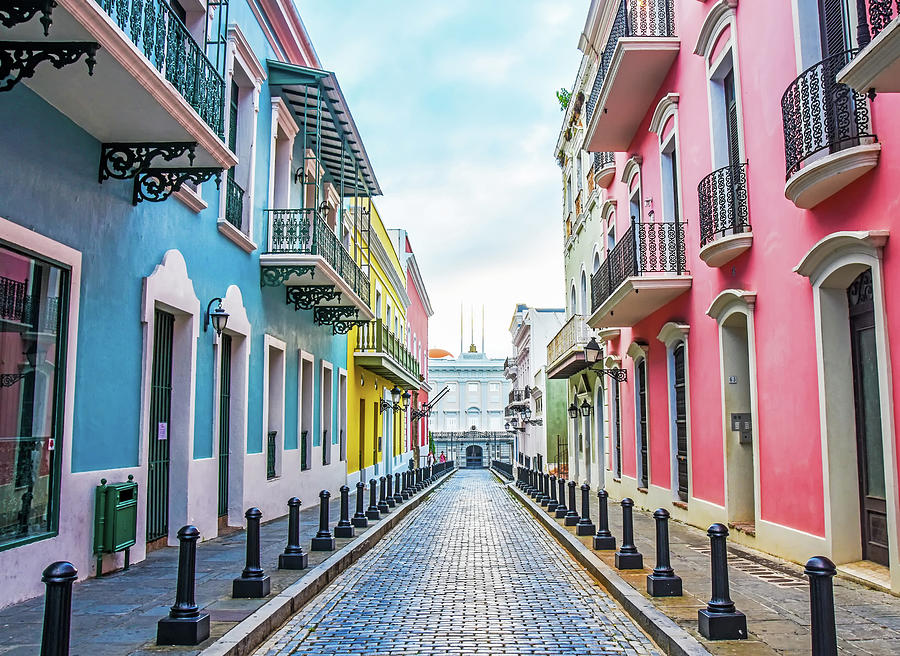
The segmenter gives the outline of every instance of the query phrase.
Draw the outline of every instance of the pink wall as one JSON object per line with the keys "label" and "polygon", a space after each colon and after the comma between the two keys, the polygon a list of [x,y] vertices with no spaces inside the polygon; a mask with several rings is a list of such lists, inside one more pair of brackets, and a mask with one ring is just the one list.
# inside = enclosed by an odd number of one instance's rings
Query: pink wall
{"label": "pink wall", "polygon": [[[411,304],[406,316],[410,325],[411,337],[415,336],[421,347],[421,356],[419,360],[420,372],[427,377],[428,349],[428,316],[426,312],[421,292],[416,283],[409,266],[407,272],[407,290]],[[423,418],[419,422],[420,447],[427,444],[427,419]],[[418,396],[420,405],[428,401],[428,393],[420,389]],[[405,253],[409,254],[413,253],[409,239],[405,237],[404,242]]]}
{"label": "pink wall", "polygon": [[[619,178],[630,154],[641,154],[642,196],[652,198],[657,221],[662,218],[658,137],[647,130],[657,102],[669,92],[679,93],[680,184],[688,267],[693,277],[692,289],[610,343],[628,370],[628,382],[622,386],[623,469],[626,475],[635,477],[634,369],[625,352],[633,339],[648,342],[651,484],[670,488],[668,384],[665,347],[656,337],[665,321],[682,321],[690,325],[689,358],[692,495],[716,504],[724,504],[724,466],[718,326],[705,312],[714,298],[726,288],[756,291],[755,327],[759,425],[753,429],[759,448],[761,518],[817,535],[824,535],[822,462],[812,289],[808,280],[792,272],[806,252],[825,235],[842,230],[889,228],[900,207],[895,171],[900,170],[900,123],[896,122],[900,101],[896,94],[880,94],[872,104],[873,126],[883,148],[877,168],[810,211],[798,209],[784,197],[785,169],[781,95],[797,75],[791,2],[740,1],[737,11],[737,29],[744,136],[753,245],[745,254],[720,269],[708,267],[698,256],[700,245],[697,184],[712,171],[706,61],[693,53],[702,22],[712,3],[676,0],[677,29],[682,48],[626,153],[616,154],[617,176],[607,195],[617,200],[617,235],[622,235],[629,227],[627,190]],[[884,250],[884,275],[888,326],[900,325],[900,292],[890,281],[900,279],[900,264],[889,240]],[[895,339],[890,349],[892,365],[896,370],[900,340]],[[894,390],[895,414],[900,391]]]}

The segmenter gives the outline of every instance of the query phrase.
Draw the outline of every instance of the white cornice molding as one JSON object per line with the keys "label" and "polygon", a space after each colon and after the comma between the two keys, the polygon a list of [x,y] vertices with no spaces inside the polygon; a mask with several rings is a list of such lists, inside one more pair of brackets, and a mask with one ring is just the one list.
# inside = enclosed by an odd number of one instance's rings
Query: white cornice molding
{"label": "white cornice molding", "polygon": [[677,111],[679,100],[679,93],[669,93],[661,99],[656,107],[651,119],[649,127],[649,131],[660,136],[660,132],[670,116],[674,115]]}
{"label": "white cornice molding", "polygon": [[628,347],[626,354],[634,360],[641,358],[646,358],[649,352],[649,344],[644,344],[633,340]]}
{"label": "white cornice molding", "polygon": [[712,48],[725,25],[735,16],[738,0],[718,0],[709,10],[701,26],[697,42],[693,52],[697,55],[708,57]]}
{"label": "white cornice molding", "polygon": [[254,82],[255,87],[258,89],[263,81],[267,79],[267,72],[253,51],[248,41],[240,28],[238,24],[229,24],[227,31],[227,39],[229,43],[233,45],[235,54],[239,59],[242,66]]}
{"label": "white cornice molding", "polygon": [[427,317],[433,316],[434,312],[419,268],[414,253],[411,253],[407,265],[412,275],[413,282],[417,289],[419,296],[422,301]]}
{"label": "white cornice molding", "polygon": [[756,292],[739,289],[727,289],[719,293],[706,311],[707,315],[718,322],[728,309],[737,306],[746,312],[750,312],[755,308],[756,300]]}
{"label": "white cornice molding", "polygon": [[299,127],[294,119],[288,106],[280,96],[276,96],[271,98],[273,118],[273,122],[284,131],[290,141],[299,133]]}
{"label": "white cornice molding", "polygon": [[632,154],[626,162],[623,168],[622,174],[619,181],[627,185],[629,181],[635,173],[640,174],[640,167],[642,163],[642,156],[638,154]]}
{"label": "white cornice molding", "polygon": [[687,323],[667,322],[662,327],[657,337],[668,349],[675,343],[682,340],[686,340],[689,333],[690,327]]}
{"label": "white cornice molding", "polygon": [[890,234],[888,229],[863,231],[840,231],[829,234],[814,245],[804,256],[793,271],[812,280],[816,279],[823,268],[832,260],[840,254],[851,252],[860,252],[879,257],[884,246],[888,239]]}

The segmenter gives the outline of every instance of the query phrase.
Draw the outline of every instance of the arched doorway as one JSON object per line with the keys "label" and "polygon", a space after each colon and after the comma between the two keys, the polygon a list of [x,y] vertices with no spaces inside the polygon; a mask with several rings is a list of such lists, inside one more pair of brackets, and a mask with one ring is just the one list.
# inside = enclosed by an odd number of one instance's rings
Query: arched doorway
{"label": "arched doorway", "polygon": [[477,445],[471,445],[466,448],[465,454],[466,458],[466,468],[481,468],[484,466],[483,461],[483,450],[481,446]]}

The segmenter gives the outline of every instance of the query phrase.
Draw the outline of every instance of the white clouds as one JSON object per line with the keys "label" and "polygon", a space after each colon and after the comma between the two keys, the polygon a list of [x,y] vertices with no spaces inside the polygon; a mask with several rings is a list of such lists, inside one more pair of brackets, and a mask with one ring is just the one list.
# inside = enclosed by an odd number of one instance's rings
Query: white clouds
{"label": "white clouds", "polygon": [[558,306],[564,304],[559,172],[552,157],[560,120],[554,89],[572,84],[581,56],[575,47],[586,9],[583,2],[505,0],[428,3],[394,0],[389,3],[307,0],[300,9],[324,66],[336,72],[386,195],[376,201],[386,223],[407,228],[436,311],[430,325],[432,346],[459,348],[459,304],[486,306],[488,352],[501,355],[509,350],[508,324],[516,302]]}

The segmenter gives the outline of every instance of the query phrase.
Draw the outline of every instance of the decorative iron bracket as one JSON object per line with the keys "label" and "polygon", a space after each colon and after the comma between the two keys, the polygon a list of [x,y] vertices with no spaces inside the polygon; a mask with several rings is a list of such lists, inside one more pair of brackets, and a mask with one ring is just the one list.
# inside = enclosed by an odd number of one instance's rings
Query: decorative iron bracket
{"label": "decorative iron bracket", "polygon": [[317,306],[312,309],[314,313],[313,318],[315,325],[332,325],[333,330],[333,334],[347,334],[352,327],[368,322],[357,318],[359,312],[358,308],[351,306]]}
{"label": "decorative iron bracket", "polygon": [[137,205],[141,201],[158,202],[164,201],[181,188],[185,182],[192,182],[198,185],[215,177],[217,189],[221,181],[222,168],[178,168],[166,169],[152,168],[138,172],[134,179],[133,205]]}
{"label": "decorative iron bracket", "polygon": [[135,177],[139,172],[151,169],[151,165],[154,159],[159,157],[166,161],[171,161],[186,154],[192,165],[195,157],[196,142],[163,142],[161,143],[103,143],[101,149],[99,172],[99,182],[101,183],[106,179],[127,179]]}
{"label": "decorative iron bracket", "polygon": [[17,41],[0,41],[0,92],[11,90],[21,79],[34,77],[37,66],[46,60],[58,69],[75,63],[85,54],[89,74],[93,75],[94,66],[96,62],[95,55],[100,46],[94,42],[60,42],[52,43]]}
{"label": "decorative iron bracket", "polygon": [[333,285],[325,285],[321,286],[286,286],[286,303],[289,305],[293,304],[296,310],[310,310],[324,302],[335,300],[340,300],[341,292],[335,290]]}
{"label": "decorative iron bracket", "polygon": [[26,377],[28,373],[17,373],[13,374],[0,374],[0,388],[10,387],[15,384],[20,380]]}
{"label": "decorative iron bracket", "polygon": [[299,277],[308,274],[313,278],[315,273],[315,267],[310,265],[296,266],[265,266],[261,267],[260,280],[260,286],[264,287],[268,286],[277,287],[289,279],[291,275],[296,275]]}
{"label": "decorative iron bracket", "polygon": [[599,374],[604,374],[619,382],[623,382],[627,381],[627,370],[620,368],[613,368],[609,369],[595,368],[592,367],[591,370]]}
{"label": "decorative iron bracket", "polygon": [[41,13],[40,21],[43,26],[44,36],[48,36],[50,27],[52,23],[51,12],[57,5],[56,0],[8,0],[5,6],[0,6],[0,24],[8,28],[12,28],[16,25],[30,21],[36,14]]}

